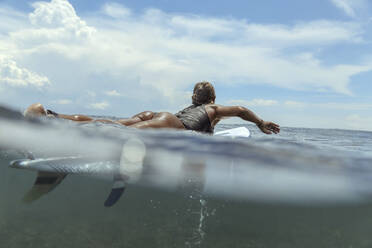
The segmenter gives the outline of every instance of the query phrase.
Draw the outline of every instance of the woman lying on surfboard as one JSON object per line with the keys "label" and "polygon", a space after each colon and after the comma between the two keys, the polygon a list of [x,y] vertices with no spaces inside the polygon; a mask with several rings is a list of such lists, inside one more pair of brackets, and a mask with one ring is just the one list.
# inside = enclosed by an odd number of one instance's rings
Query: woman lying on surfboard
{"label": "woman lying on surfboard", "polygon": [[215,125],[222,119],[228,117],[240,117],[241,119],[255,123],[261,131],[267,134],[280,133],[280,127],[276,123],[264,121],[247,108],[239,106],[224,106],[215,104],[215,90],[211,83],[207,82],[199,82],[194,87],[192,99],[192,105],[175,114],[167,112],[156,112],[146,111],[138,114],[128,119],[122,119],[115,121],[104,119],[94,119],[90,117],[82,115],[66,115],[56,113],[50,110],[46,110],[40,103],[34,104],[27,108],[25,112],[25,116],[36,115],[52,116],[65,119],[76,121],[90,122],[94,121],[112,123],[118,123],[126,126],[138,128],[165,128],[184,129],[213,134]]}

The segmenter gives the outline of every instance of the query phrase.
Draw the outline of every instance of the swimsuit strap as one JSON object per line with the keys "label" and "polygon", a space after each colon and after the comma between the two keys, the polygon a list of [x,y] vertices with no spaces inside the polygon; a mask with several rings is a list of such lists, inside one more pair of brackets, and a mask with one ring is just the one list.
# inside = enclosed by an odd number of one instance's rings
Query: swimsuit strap
{"label": "swimsuit strap", "polygon": [[55,112],[51,110],[47,109],[47,114],[52,115],[56,117],[58,117],[58,113]]}

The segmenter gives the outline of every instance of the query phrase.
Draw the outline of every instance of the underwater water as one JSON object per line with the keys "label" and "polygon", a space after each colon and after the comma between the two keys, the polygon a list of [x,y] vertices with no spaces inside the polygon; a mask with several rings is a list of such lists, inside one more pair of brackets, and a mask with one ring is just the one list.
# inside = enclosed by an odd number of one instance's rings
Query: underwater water
{"label": "underwater water", "polygon": [[[279,135],[268,136],[261,134],[255,126],[246,125],[253,135],[247,139],[233,139],[225,137],[212,137],[185,132],[165,131],[141,131],[109,125],[98,125],[74,126],[68,123],[23,123],[2,113],[0,120],[0,247],[219,247],[372,247],[372,211],[372,132],[297,128],[283,128]],[[96,156],[98,160],[113,160],[122,165],[120,154],[141,154],[140,164],[125,168],[133,177],[121,199],[112,207],[107,208],[102,205],[111,190],[112,180],[110,175],[103,175],[112,168],[85,175],[68,175],[62,183],[51,192],[31,204],[22,203],[22,198],[35,182],[36,173],[32,171],[9,168],[10,161],[25,157],[19,150],[31,150],[36,157],[41,158],[82,154]],[[218,125],[217,131],[236,127],[232,125]],[[132,140],[141,145],[128,146]],[[86,168],[93,168],[91,163],[87,162]]]}

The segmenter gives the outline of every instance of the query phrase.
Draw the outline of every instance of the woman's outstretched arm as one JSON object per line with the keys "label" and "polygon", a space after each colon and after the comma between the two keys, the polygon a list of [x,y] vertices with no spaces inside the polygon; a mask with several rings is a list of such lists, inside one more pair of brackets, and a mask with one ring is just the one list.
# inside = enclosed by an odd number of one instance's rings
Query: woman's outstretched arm
{"label": "woman's outstretched arm", "polygon": [[240,117],[241,119],[255,123],[261,131],[267,134],[271,134],[274,133],[276,134],[280,132],[280,127],[279,125],[272,122],[268,122],[263,120],[256,115],[255,113],[248,109],[244,107],[240,106],[229,106],[213,105],[213,107],[215,111],[215,117],[219,119],[221,119],[225,117]]}

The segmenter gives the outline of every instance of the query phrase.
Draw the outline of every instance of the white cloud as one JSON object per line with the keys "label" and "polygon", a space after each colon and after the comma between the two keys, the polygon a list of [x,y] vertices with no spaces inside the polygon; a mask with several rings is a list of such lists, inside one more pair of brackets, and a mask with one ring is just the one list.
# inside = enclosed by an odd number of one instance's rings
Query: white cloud
{"label": "white cloud", "polygon": [[20,29],[25,28],[27,21],[28,17],[25,13],[17,11],[7,6],[0,6],[0,14],[1,18],[0,27],[0,36],[2,33],[6,33],[10,31],[14,31],[16,29]]}
{"label": "white cloud", "polygon": [[299,108],[306,106],[307,104],[303,102],[294,101],[288,100],[290,101],[285,101],[284,104],[285,106],[298,108],[301,107]]}
{"label": "white cloud", "polygon": [[299,23],[291,27],[283,25],[250,25],[249,28],[248,36],[254,35],[256,40],[274,41],[284,44],[294,45],[321,44],[344,42],[357,42],[361,41],[360,31],[361,32],[360,24],[321,20],[319,21],[313,21],[305,23]]}
{"label": "white cloud", "polygon": [[[185,88],[202,78],[225,83],[264,83],[286,88],[300,90],[333,91],[350,94],[348,87],[351,76],[371,69],[371,66],[339,64],[324,66],[322,61],[314,56],[311,49],[306,52],[307,56],[298,56],[304,53],[291,52],[290,48],[300,46],[328,45],[343,42],[358,42],[362,41],[361,28],[357,23],[349,23],[321,21],[299,24],[294,26],[251,24],[243,20],[212,19],[192,16],[170,15],[160,11],[150,10],[142,16],[138,16],[116,24],[112,21],[107,29],[96,27],[101,31],[95,37],[100,45],[95,50],[96,60],[105,63],[98,66],[107,70],[120,70],[124,73],[126,67],[131,70],[124,75],[132,75],[136,73],[141,85],[152,85],[162,92],[164,96],[171,98],[177,88]],[[100,24],[100,20],[90,19],[90,23]]]}
{"label": "white cloud", "polygon": [[334,5],[340,9],[347,15],[350,17],[355,18],[358,16],[359,12],[366,10],[368,7],[368,0],[331,0],[331,1]]}
{"label": "white cloud", "polygon": [[260,99],[254,99],[250,101],[244,100],[231,100],[226,103],[229,105],[237,105],[253,107],[260,106],[273,106],[278,104],[278,101],[274,100]]}
{"label": "white cloud", "polygon": [[38,27],[54,29],[55,28],[63,28],[67,31],[71,31],[75,33],[76,36],[89,36],[93,31],[92,27],[87,26],[86,22],[80,19],[77,15],[72,5],[66,0],[53,0],[50,2],[36,2],[31,5],[35,8],[34,12],[29,15],[30,20],[32,24],[38,26]]}
{"label": "white cloud", "polygon": [[46,85],[50,84],[49,80],[47,77],[40,75],[25,68],[19,67],[16,62],[9,57],[3,56],[0,55],[0,84],[6,84],[12,86],[25,86],[32,85],[30,86],[42,87]]}
{"label": "white cloud", "polygon": [[131,10],[122,5],[118,3],[112,2],[104,4],[102,10],[105,14],[114,18],[120,18],[127,17],[131,15]]}
{"label": "white cloud", "polygon": [[368,110],[372,109],[372,104],[364,103],[342,103],[328,102],[330,103],[313,104],[316,106],[325,109],[329,109],[346,110],[351,111]]}
{"label": "white cloud", "polygon": [[301,108],[307,106],[307,104],[303,102],[293,101],[285,101],[284,104],[285,106],[295,108]]}
{"label": "white cloud", "polygon": [[68,99],[59,99],[61,100],[51,101],[54,103],[61,105],[67,105],[72,103],[72,101]]}
{"label": "white cloud", "polygon": [[244,44],[249,44],[261,42],[275,46],[281,46],[288,47],[296,45],[301,46],[319,44],[324,44],[338,42],[361,42],[361,28],[360,24],[353,22],[342,22],[322,20],[307,22],[300,22],[292,26],[276,24],[266,24],[250,23],[243,20],[236,20],[209,18],[194,16],[163,16],[164,19],[168,18],[170,29],[179,35],[192,36],[207,39],[212,39],[217,38],[221,41],[226,41]]}
{"label": "white cloud", "polygon": [[50,2],[36,2],[31,5],[36,9],[31,13],[29,15],[29,20],[33,27],[21,30],[15,30],[9,34],[13,39],[16,42],[20,45],[27,47],[31,47],[35,48],[35,45],[44,45],[53,42],[70,42],[83,41],[90,38],[96,31],[93,27],[88,26],[85,21],[78,17],[72,5],[66,0],[53,0]]}
{"label": "white cloud", "polygon": [[105,94],[109,96],[122,96],[122,94],[121,94],[116,90],[112,90],[110,91],[106,91]]}
{"label": "white cloud", "polygon": [[356,111],[363,111],[372,109],[372,104],[368,103],[361,103],[353,102],[349,103],[339,102],[328,102],[322,103],[310,102],[306,102],[294,101],[288,100],[290,101],[284,101],[284,105],[288,107],[302,108],[304,107],[315,108],[325,110],[335,110]]}
{"label": "white cloud", "polygon": [[96,109],[98,110],[102,110],[106,109],[109,105],[107,102],[100,102],[96,103],[93,103],[88,106],[88,108]]}
{"label": "white cloud", "polygon": [[331,0],[334,5],[335,3],[335,6],[343,10],[347,15],[351,17],[355,17],[356,15],[355,11],[354,10],[351,5],[352,2],[347,0]]}

